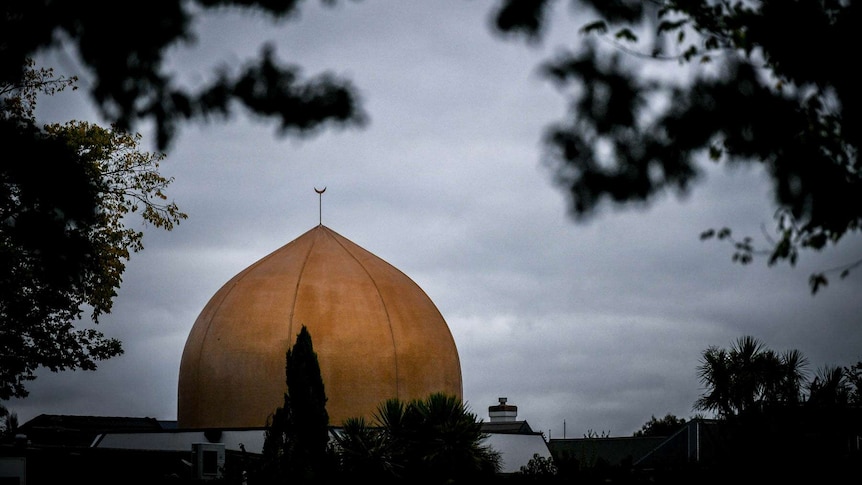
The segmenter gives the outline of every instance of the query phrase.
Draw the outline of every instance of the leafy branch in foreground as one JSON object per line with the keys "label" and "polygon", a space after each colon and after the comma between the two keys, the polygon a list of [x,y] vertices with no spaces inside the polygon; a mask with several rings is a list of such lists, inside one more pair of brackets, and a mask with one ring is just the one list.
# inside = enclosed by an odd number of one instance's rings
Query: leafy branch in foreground
{"label": "leafy branch in foreground", "polygon": [[0,84],[0,144],[12,155],[0,168],[0,350],[0,400],[29,395],[25,383],[35,379],[35,371],[41,367],[51,370],[96,370],[96,362],[123,354],[122,343],[93,328],[77,328],[87,307],[93,324],[98,324],[100,315],[110,312],[130,253],[143,249],[142,232],[126,226],[128,214],[139,210],[144,222],[169,231],[186,216],[163,193],[172,180],[157,173],[164,155],[142,152],[139,148],[140,136],[77,121],[38,128],[34,116],[37,94],[54,94],[74,85],[74,79],[54,77],[52,69],[36,69],[31,61],[21,84]]}
{"label": "leafy branch in foreground", "polygon": [[[579,32],[586,40],[576,49],[562,51],[541,66],[541,73],[559,88],[570,108],[562,119],[545,130],[545,160],[560,187],[569,194],[571,215],[578,221],[591,216],[607,203],[623,206],[647,204],[669,190],[685,194],[702,175],[701,164],[710,161],[727,165],[760,165],[768,175],[774,197],[776,238],[767,240],[767,252],[755,251],[749,238],[734,242],[734,260],[745,264],[762,255],[770,266],[782,262],[794,265],[799,252],[835,246],[848,235],[858,233],[862,224],[862,168],[858,157],[862,136],[862,113],[858,91],[862,76],[840,46],[853,45],[862,19],[862,3],[816,0],[737,2],[712,1],[670,2],[575,0],[571,11],[588,17]],[[550,20],[551,0],[502,0],[495,12],[496,31],[532,40],[540,38]],[[826,284],[829,272],[845,276],[861,263],[855,262],[810,276],[812,293]]]}
{"label": "leafy branch in foreground", "polygon": [[[700,235],[701,240],[715,239],[728,242],[735,248],[731,261],[744,265],[750,264],[756,256],[767,257],[769,267],[775,264],[781,259],[787,260],[791,266],[796,264],[799,254],[799,247],[810,247],[809,243],[799,240],[798,231],[788,230],[783,232],[780,241],[777,241],[764,229],[764,238],[772,245],[768,247],[755,247],[752,237],[745,237],[741,239],[733,238],[731,228],[724,227],[720,229],[710,229],[703,231]],[[847,278],[851,271],[862,265],[862,258],[854,261],[815,272],[809,276],[809,284],[812,294],[816,294],[821,287],[828,285],[829,279],[827,275],[838,274],[841,279]]]}

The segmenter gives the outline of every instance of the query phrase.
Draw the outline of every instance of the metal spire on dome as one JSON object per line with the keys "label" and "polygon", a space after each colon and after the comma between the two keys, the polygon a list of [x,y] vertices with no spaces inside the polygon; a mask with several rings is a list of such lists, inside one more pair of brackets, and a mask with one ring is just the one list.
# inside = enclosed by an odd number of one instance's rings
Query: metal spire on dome
{"label": "metal spire on dome", "polygon": [[322,225],[322,195],[324,191],[325,193],[326,187],[322,188],[324,189],[317,189],[315,186],[314,191],[318,194],[319,198],[319,225]]}

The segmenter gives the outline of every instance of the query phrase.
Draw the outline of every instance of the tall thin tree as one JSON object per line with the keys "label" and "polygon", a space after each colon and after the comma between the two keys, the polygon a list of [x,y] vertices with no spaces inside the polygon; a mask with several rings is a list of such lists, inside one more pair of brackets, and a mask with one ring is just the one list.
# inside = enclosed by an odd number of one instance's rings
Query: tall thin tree
{"label": "tall thin tree", "polygon": [[263,464],[261,478],[263,483],[280,483],[311,484],[324,483],[332,470],[331,461],[333,457],[329,443],[329,420],[326,405],[327,399],[317,356],[313,349],[311,335],[303,324],[294,345],[286,352],[286,364],[285,368],[287,388],[283,406],[276,409],[267,426],[263,450]]}

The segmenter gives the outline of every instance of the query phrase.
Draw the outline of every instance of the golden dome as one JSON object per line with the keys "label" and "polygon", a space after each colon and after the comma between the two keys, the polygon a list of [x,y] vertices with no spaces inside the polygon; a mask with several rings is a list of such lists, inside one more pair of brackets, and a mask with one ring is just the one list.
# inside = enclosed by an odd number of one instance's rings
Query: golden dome
{"label": "golden dome", "polygon": [[282,406],[285,391],[285,355],[303,325],[307,327],[318,359],[325,388],[330,424],[337,425],[350,417],[371,417],[379,404],[391,397],[405,401],[442,392],[462,398],[462,383],[459,356],[450,330],[436,306],[416,283],[395,267],[323,225],[319,225],[240,272],[219,289],[202,310],[190,332],[181,359],[178,387],[178,426],[182,428],[262,427],[277,407]]}

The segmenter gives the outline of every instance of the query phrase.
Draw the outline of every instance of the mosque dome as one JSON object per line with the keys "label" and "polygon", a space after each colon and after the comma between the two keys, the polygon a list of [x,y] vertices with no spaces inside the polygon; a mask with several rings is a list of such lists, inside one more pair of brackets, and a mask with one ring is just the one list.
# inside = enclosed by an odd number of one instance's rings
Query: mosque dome
{"label": "mosque dome", "polygon": [[436,391],[462,398],[462,382],[459,355],[447,323],[426,293],[400,270],[322,224],[315,227],[241,271],[220,288],[201,311],[190,332],[181,359],[178,386],[178,426],[184,428],[262,427],[277,407],[282,406],[286,385],[285,374],[286,352],[304,325],[308,329],[320,366],[327,399],[327,411],[333,426],[351,417],[371,418],[380,403],[392,397],[405,401],[425,397]]}

